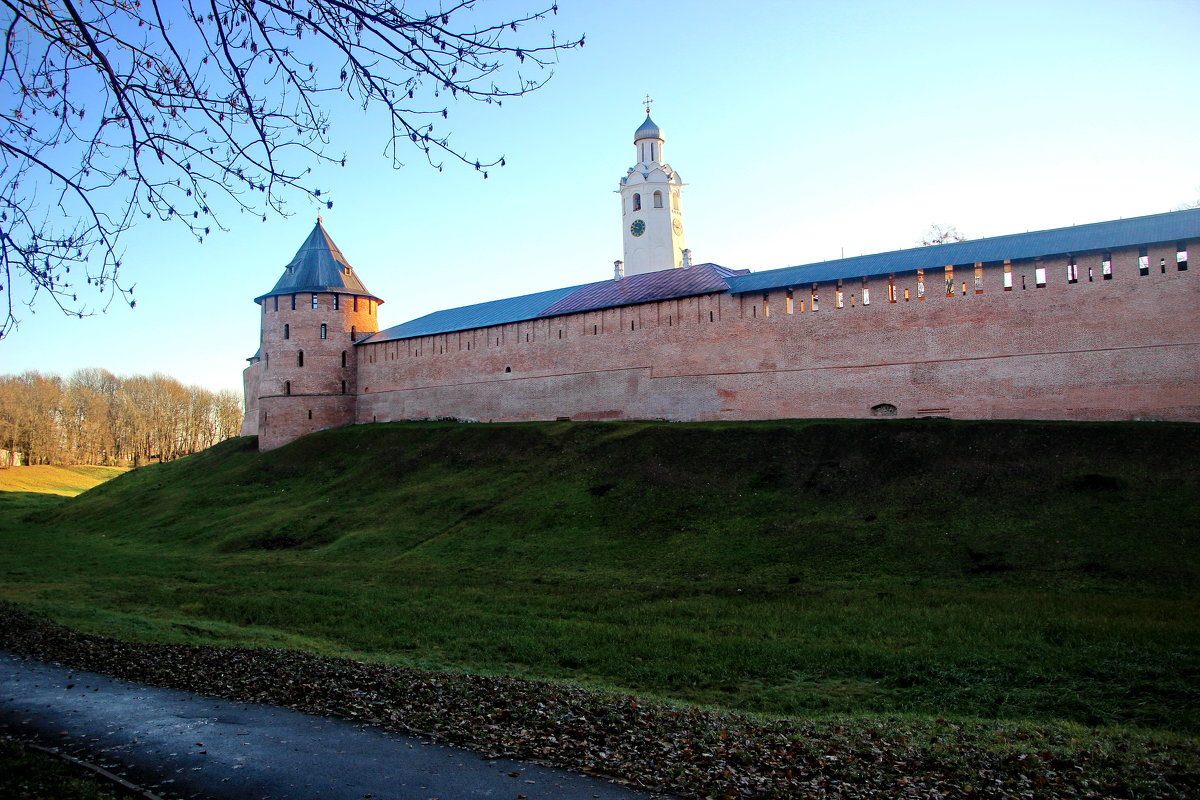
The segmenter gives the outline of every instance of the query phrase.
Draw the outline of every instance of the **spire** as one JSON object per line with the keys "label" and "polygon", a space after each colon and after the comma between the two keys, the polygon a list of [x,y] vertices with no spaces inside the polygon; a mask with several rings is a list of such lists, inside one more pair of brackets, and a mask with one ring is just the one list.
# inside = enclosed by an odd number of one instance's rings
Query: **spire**
{"label": "spire", "polygon": [[307,292],[332,292],[371,297],[379,302],[363,284],[349,263],[324,228],[322,220],[319,216],[316,224],[293,258],[287,265],[282,275],[272,290],[254,299],[259,302],[267,296]]}

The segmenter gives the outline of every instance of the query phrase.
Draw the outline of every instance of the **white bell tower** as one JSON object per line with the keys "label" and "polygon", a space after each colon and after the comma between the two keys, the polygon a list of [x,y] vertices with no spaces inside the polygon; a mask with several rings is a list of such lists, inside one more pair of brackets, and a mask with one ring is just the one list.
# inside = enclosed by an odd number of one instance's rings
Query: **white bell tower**
{"label": "white bell tower", "polygon": [[683,184],[678,174],[664,161],[662,132],[649,116],[650,99],[646,97],[646,119],[633,135],[638,161],[621,180],[618,191],[621,196],[624,264],[624,274],[631,275],[683,267],[686,244],[679,196]]}

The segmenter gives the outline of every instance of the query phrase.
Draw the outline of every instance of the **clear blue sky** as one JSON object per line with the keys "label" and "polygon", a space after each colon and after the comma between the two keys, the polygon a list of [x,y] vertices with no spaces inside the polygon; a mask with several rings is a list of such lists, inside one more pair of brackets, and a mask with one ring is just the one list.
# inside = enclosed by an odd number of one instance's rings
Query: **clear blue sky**
{"label": "clear blue sky", "polygon": [[[350,153],[349,166],[322,174],[336,205],[324,215],[326,227],[372,292],[384,299],[380,321],[389,326],[434,310],[606,278],[622,252],[617,182],[634,160],[632,133],[643,119],[642,96],[654,97],[653,116],[664,132],[666,158],[685,180],[683,207],[695,260],[758,270],[911,246],[932,223],[953,224],[970,238],[1162,212],[1200,197],[1200,3],[1193,0],[943,2],[623,0],[561,0],[553,26],[561,37],[586,32],[587,47],[564,56],[547,88],[503,106],[456,106],[448,122],[455,143],[476,154],[506,156],[508,165],[484,181],[470,168],[430,171],[418,157],[396,172],[382,156],[384,131],[371,131],[358,111],[339,112],[334,121],[335,146]],[[230,231],[198,244],[179,227],[146,223],[129,237],[123,276],[136,284],[137,309],[116,306],[98,317],[72,321],[42,303],[0,347],[0,373],[35,369],[63,374],[92,365],[121,374],[161,372],[211,388],[240,388],[240,372],[258,344],[258,309],[251,298],[268,290],[309,232],[318,211],[298,202],[290,219],[226,219]],[[536,7],[536,0],[497,0],[498,14]]]}

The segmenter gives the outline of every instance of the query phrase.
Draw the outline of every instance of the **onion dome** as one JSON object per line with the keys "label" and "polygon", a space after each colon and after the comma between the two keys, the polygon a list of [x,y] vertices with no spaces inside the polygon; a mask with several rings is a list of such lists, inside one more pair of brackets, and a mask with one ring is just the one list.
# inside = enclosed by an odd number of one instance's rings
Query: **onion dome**
{"label": "onion dome", "polygon": [[635,143],[642,139],[652,138],[661,140],[663,138],[660,128],[652,121],[648,112],[645,120],[635,133],[634,140]]}

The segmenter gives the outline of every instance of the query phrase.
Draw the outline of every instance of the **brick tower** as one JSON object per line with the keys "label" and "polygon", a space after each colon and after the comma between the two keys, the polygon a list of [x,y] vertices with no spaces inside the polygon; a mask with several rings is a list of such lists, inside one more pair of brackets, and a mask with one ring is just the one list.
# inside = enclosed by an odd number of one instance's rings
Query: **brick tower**
{"label": "brick tower", "polygon": [[254,299],[262,307],[260,347],[245,373],[247,404],[245,434],[258,434],[260,450],[270,450],[313,431],[354,423],[357,387],[355,342],[378,330],[377,311],[382,301],[368,291],[318,220],[316,225],[271,291]]}

